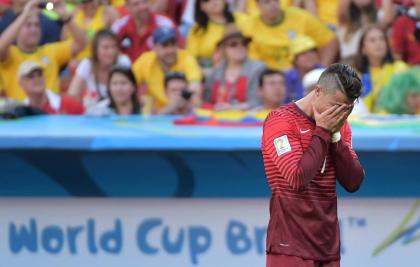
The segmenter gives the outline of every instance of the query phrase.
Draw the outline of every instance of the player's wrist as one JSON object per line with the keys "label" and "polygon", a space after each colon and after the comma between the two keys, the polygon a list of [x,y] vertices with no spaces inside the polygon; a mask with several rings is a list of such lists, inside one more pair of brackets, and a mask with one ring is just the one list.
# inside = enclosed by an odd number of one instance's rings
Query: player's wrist
{"label": "player's wrist", "polygon": [[332,133],[331,138],[331,143],[337,143],[341,140],[341,136],[340,132],[334,132],[336,133]]}

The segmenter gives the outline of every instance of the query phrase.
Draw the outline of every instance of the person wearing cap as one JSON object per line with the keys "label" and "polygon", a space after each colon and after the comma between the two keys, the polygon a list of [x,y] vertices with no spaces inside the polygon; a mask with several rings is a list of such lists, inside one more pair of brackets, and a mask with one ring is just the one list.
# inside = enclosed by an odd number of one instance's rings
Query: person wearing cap
{"label": "person wearing cap", "polygon": [[250,57],[261,61],[265,63],[271,68],[285,70],[291,68],[293,64],[293,57],[291,41],[299,35],[306,35],[312,38],[317,46],[322,64],[327,65],[333,62],[338,52],[338,44],[334,33],[324,24],[320,20],[304,10],[294,7],[289,7],[281,9],[279,6],[279,0],[257,0],[258,6],[261,12],[261,16],[255,16],[248,20],[243,26],[245,35],[252,38],[250,45]]}
{"label": "person wearing cap", "polygon": [[326,68],[317,68],[310,71],[303,76],[302,83],[304,91],[304,96],[305,96],[311,92],[316,86],[321,75],[325,69]]}
{"label": "person wearing cap", "polygon": [[65,6],[62,2],[57,2],[54,7],[55,11],[60,14],[62,19],[66,21],[66,26],[73,36],[74,40],[69,40],[43,45],[39,45],[41,33],[39,16],[37,14],[39,0],[29,0],[25,6],[22,12],[0,37],[0,78],[8,97],[20,101],[25,98],[25,94],[19,84],[16,74],[19,67],[20,63],[26,60],[32,60],[42,62],[45,66],[45,76],[47,87],[55,92],[59,92],[60,86],[59,72],[69,61],[83,49],[86,44],[86,38],[84,33],[72,20],[72,15],[67,12]]}
{"label": "person wearing cap", "polygon": [[197,106],[201,105],[201,86],[202,74],[199,66],[195,58],[186,51],[177,47],[177,34],[176,30],[170,27],[162,27],[155,30],[153,34],[153,50],[145,53],[133,64],[133,70],[140,85],[145,85],[148,94],[151,98],[157,111],[158,111],[169,103],[164,88],[164,83],[165,75],[169,72],[181,72],[185,74],[188,81],[188,89],[193,92],[192,101],[193,105]]}
{"label": "person wearing cap", "polygon": [[223,37],[219,42],[218,45],[223,55],[223,59],[213,71],[208,76],[205,83],[205,92],[204,97],[206,104],[216,110],[236,109],[245,110],[260,104],[257,91],[258,87],[258,81],[260,73],[265,69],[265,65],[258,61],[248,59],[248,45],[251,39],[244,36],[234,24],[231,24],[226,27]]}
{"label": "person wearing cap", "polygon": [[152,34],[158,27],[171,27],[175,29],[176,26],[171,19],[165,16],[152,12],[149,0],[126,0],[126,6],[129,14],[117,20],[112,26],[112,30],[117,34],[122,52],[128,55],[133,63],[137,59],[144,53],[151,50],[153,45],[152,38]]}
{"label": "person wearing cap", "polygon": [[24,102],[27,105],[41,110],[48,114],[67,114],[78,115],[84,113],[84,107],[77,101],[69,96],[60,96],[50,90],[46,89],[46,82],[44,76],[44,72],[45,68],[42,64],[35,61],[24,61],[19,67],[17,76],[19,83],[23,89],[27,97]]}
{"label": "person wearing cap", "polygon": [[302,80],[306,73],[314,69],[322,67],[319,57],[316,44],[310,37],[303,35],[298,35],[292,42],[291,50],[294,57],[293,64],[293,68],[284,73],[285,75],[287,87],[287,93],[286,102],[290,102],[300,100],[304,95],[304,88],[302,82]]}

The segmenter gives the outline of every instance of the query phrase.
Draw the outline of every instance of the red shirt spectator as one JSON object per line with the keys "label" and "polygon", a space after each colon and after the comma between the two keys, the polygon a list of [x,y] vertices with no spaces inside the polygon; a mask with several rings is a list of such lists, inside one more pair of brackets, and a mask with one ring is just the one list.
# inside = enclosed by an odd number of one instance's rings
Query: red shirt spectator
{"label": "red shirt spectator", "polygon": [[152,46],[152,40],[151,36],[155,29],[162,27],[176,27],[172,20],[162,15],[151,13],[148,1],[140,0],[130,0],[126,2],[129,10],[129,15],[125,16],[114,23],[112,30],[117,34],[122,52],[128,55],[133,62],[144,52],[151,50]]}
{"label": "red shirt spectator", "polygon": [[416,24],[420,24],[420,20],[416,20],[408,16],[404,15],[397,18],[392,28],[391,41],[393,51],[396,58],[401,59],[412,65],[420,64],[420,26],[418,26],[416,30]]}
{"label": "red shirt spectator", "polygon": [[19,82],[27,96],[25,104],[32,107],[37,108],[49,114],[65,114],[78,115],[84,113],[84,109],[81,103],[69,96],[60,96],[45,88],[44,66],[37,62],[33,61],[25,61],[19,66],[18,74]]}
{"label": "red shirt spectator", "polygon": [[80,115],[84,113],[84,107],[76,100],[73,97],[69,96],[60,96],[52,92],[47,91],[47,99],[41,107],[41,110],[49,114],[63,114],[76,115]]}

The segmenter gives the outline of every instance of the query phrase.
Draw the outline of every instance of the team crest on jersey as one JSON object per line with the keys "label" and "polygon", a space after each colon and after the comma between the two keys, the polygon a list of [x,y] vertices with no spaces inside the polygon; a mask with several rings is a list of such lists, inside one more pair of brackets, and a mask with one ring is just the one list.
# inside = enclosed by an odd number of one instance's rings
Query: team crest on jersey
{"label": "team crest on jersey", "polygon": [[282,135],[284,136],[279,137],[274,140],[274,145],[276,149],[278,156],[279,156],[291,151],[292,150],[291,147],[290,143],[289,143],[287,135]]}

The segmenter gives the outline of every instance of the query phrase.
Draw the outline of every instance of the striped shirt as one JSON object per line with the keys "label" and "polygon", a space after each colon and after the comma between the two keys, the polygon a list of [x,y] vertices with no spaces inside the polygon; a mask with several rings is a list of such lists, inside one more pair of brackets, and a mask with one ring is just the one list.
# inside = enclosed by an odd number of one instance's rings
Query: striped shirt
{"label": "striped shirt", "polygon": [[304,113],[294,102],[270,113],[265,122],[262,140],[262,150],[267,180],[272,192],[270,204],[270,219],[267,236],[267,254],[292,255],[306,259],[321,261],[331,261],[340,259],[340,242],[337,212],[336,178],[348,192],[354,192],[359,188],[364,176],[364,172],[352,147],[351,140],[351,130],[347,121],[341,130],[341,140],[336,143],[331,143],[331,134],[328,130],[316,126],[315,121]]}

